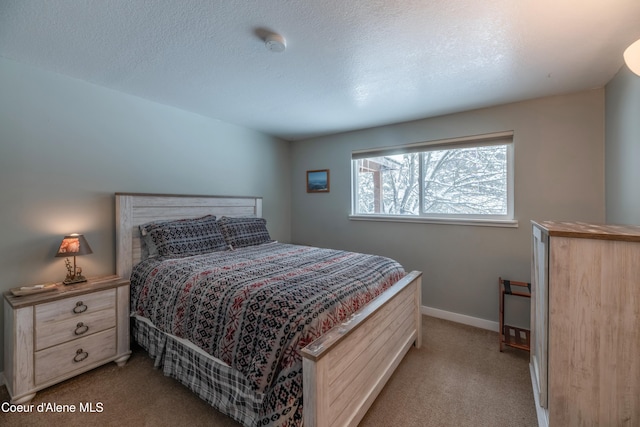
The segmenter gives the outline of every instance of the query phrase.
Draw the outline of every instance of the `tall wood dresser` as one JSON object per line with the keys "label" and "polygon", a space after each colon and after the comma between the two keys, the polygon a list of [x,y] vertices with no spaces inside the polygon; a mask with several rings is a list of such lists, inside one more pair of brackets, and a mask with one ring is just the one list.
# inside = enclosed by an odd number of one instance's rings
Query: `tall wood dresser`
{"label": "tall wood dresser", "polygon": [[531,373],[540,425],[559,426],[640,426],[640,227],[544,221],[533,222],[531,340]]}

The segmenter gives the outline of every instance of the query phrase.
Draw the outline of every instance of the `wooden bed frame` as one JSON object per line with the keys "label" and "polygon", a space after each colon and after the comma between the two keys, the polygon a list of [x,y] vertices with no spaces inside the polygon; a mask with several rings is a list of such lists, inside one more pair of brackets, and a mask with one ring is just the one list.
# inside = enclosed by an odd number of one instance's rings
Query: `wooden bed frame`
{"label": "wooden bed frame", "polygon": [[[357,312],[346,322],[332,329],[302,350],[303,372],[304,427],[342,426],[356,426],[362,419],[383,387],[412,345],[421,347],[421,272],[413,271],[399,281],[377,298]],[[129,278],[134,265],[141,260],[141,253],[139,225],[152,221],[197,217],[209,214],[219,216],[262,216],[262,197],[199,196],[116,193],[116,271],[120,277]]]}

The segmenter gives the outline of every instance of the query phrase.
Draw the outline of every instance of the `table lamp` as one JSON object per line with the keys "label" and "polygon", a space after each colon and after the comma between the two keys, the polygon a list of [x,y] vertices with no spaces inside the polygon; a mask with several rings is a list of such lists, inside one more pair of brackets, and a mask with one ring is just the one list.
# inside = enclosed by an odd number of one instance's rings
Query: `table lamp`
{"label": "table lamp", "polygon": [[[81,234],[74,233],[64,237],[60,246],[56,254],[56,257],[68,257],[65,261],[67,271],[67,275],[63,282],[66,286],[67,285],[88,281],[82,274],[82,269],[76,266],[76,256],[91,254],[92,251],[84,236]],[[71,264],[69,257],[73,256],[73,267]]]}

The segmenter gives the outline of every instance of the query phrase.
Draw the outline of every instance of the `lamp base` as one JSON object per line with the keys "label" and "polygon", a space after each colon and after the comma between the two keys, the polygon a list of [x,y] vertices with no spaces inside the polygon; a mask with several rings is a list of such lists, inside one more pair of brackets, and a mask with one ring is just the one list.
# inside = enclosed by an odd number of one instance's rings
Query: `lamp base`
{"label": "lamp base", "polygon": [[62,282],[65,285],[70,285],[85,282],[88,280],[83,276],[81,275],[77,275],[73,277],[66,276],[68,277]]}

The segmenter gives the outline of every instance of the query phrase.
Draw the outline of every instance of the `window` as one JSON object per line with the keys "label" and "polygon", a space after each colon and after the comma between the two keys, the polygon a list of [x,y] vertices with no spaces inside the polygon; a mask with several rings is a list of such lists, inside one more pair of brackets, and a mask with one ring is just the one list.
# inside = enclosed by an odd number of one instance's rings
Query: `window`
{"label": "window", "polygon": [[352,219],[408,220],[447,222],[493,223],[499,225],[513,225],[513,132],[486,135],[356,152],[352,153],[352,173],[353,177],[352,192]]}

